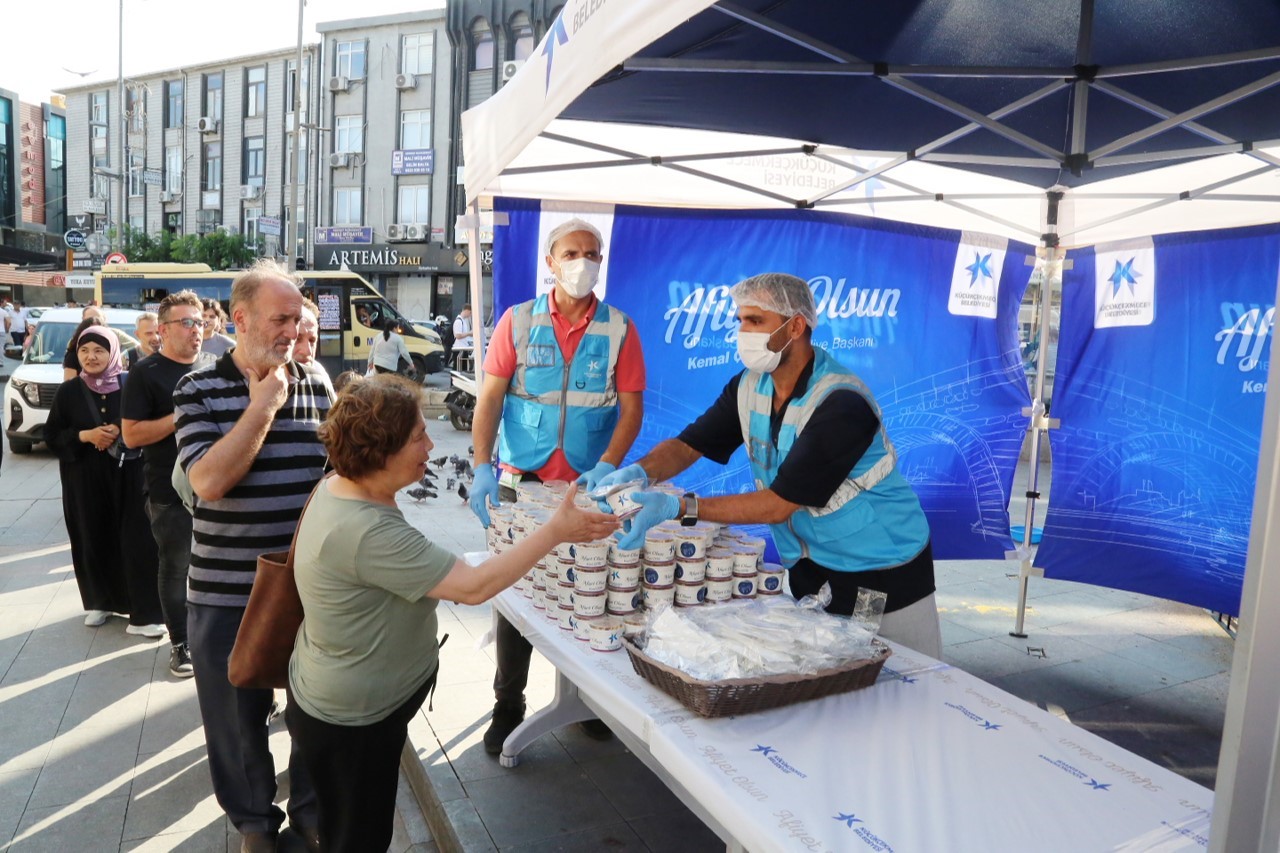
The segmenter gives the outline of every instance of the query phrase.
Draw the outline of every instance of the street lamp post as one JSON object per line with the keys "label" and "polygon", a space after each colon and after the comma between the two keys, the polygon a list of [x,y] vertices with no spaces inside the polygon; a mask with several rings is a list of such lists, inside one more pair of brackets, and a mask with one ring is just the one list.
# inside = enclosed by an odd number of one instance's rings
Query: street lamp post
{"label": "street lamp post", "polygon": [[[303,21],[305,0],[298,0],[297,55],[293,89],[294,127],[292,154],[292,170],[290,176],[290,197],[288,214],[285,219],[289,226],[285,241],[285,269],[293,269],[295,252],[301,231],[297,200],[300,177],[301,136],[303,129],[305,111],[302,98],[303,50]],[[315,84],[310,79],[315,74],[312,68],[308,88]]]}
{"label": "street lamp post", "polygon": [[126,155],[126,141],[128,130],[125,106],[123,67],[123,22],[124,0],[119,0],[118,21],[118,76],[117,85],[119,124],[118,152],[120,160],[118,171],[120,175],[114,246],[119,251],[123,246],[123,240],[125,217],[125,202],[127,189],[125,185]]}

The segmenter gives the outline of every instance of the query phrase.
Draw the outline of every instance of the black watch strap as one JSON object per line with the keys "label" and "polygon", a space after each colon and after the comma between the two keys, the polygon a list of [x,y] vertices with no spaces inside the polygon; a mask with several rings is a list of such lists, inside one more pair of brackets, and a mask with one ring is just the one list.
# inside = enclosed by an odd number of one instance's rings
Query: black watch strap
{"label": "black watch strap", "polygon": [[681,517],[680,522],[683,527],[691,527],[697,524],[699,519],[698,504],[698,500],[697,495],[692,492],[686,492],[682,497],[684,501],[684,513]]}

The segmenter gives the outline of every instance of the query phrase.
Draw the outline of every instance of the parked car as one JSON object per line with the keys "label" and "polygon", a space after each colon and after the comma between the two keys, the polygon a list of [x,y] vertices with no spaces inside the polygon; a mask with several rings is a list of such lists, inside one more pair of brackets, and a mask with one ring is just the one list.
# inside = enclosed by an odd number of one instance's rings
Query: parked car
{"label": "parked car", "polygon": [[[11,451],[15,453],[29,453],[35,444],[44,441],[44,427],[56,390],[63,381],[62,362],[71,337],[82,318],[82,309],[78,308],[46,309],[39,319],[34,338],[5,386],[3,404],[5,432]],[[107,308],[105,312],[108,324],[120,339],[122,354],[137,346],[138,342],[131,334],[135,327],[139,310]]]}

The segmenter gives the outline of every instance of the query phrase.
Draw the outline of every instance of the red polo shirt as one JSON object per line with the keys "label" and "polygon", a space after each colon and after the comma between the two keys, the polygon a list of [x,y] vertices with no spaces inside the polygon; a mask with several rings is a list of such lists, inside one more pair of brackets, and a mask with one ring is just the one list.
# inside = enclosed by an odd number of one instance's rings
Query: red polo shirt
{"label": "red polo shirt", "polygon": [[[639,336],[631,323],[616,362],[615,383],[618,392],[644,392],[646,383],[645,367]],[[507,309],[499,320],[485,357],[484,368],[486,373],[510,380],[516,370],[516,357],[512,328],[512,309]],[[599,304],[598,299],[593,295],[588,310],[578,322],[573,324],[557,307],[554,290],[548,300],[554,333],[565,361],[571,361],[588,325],[593,319]],[[542,481],[559,480],[572,481],[581,474],[571,467],[561,449],[556,448],[546,463],[535,473]],[[502,467],[507,470],[518,470],[504,463]]]}

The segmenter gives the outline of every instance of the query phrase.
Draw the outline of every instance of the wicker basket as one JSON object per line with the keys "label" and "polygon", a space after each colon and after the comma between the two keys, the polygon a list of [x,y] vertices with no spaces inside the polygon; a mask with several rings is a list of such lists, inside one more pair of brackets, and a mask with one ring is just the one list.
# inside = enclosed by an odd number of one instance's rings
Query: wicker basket
{"label": "wicker basket", "polygon": [[745,714],[824,697],[870,686],[875,682],[891,650],[882,643],[875,642],[878,651],[875,657],[850,662],[840,667],[823,670],[813,674],[776,676],[708,681],[696,679],[677,669],[653,659],[630,640],[623,640],[624,645],[636,673],[701,716],[716,717]]}

